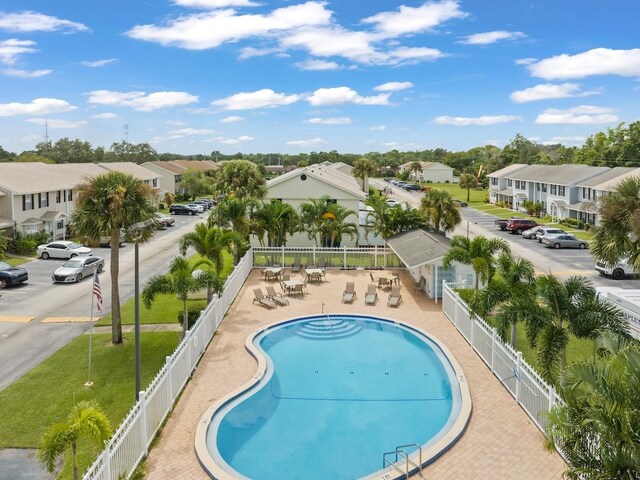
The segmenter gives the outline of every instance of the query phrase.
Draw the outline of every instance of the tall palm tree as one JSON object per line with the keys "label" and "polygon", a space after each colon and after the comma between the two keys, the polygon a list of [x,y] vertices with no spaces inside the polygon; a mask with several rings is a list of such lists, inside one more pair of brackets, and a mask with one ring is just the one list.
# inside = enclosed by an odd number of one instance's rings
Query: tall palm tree
{"label": "tall palm tree", "polygon": [[251,197],[259,199],[263,197],[266,191],[264,176],[256,164],[246,160],[234,160],[223,162],[221,169],[215,174],[215,183],[214,187],[217,192],[228,195],[232,194],[238,198],[242,199],[246,199]]}
{"label": "tall palm tree", "polygon": [[441,227],[446,231],[452,231],[461,221],[461,215],[459,206],[454,200],[452,196],[448,191],[439,189],[431,189],[425,193],[421,201],[421,209],[428,220],[433,226],[436,232],[439,232]]}
{"label": "tall palm tree", "polygon": [[[107,234],[111,237],[110,244],[111,251],[110,266],[111,288],[112,344],[122,343],[122,334],[119,289],[119,248],[121,229],[127,230],[131,225],[151,219],[155,211],[152,201],[153,195],[150,187],[131,175],[114,171],[94,177],[79,186],[75,210],[72,217],[72,223],[77,234],[97,243],[100,236]],[[154,228],[143,229],[139,241],[144,241],[153,235]]]}
{"label": "tall palm tree", "polygon": [[510,253],[509,243],[502,239],[496,238],[491,239],[481,236],[477,236],[471,239],[464,236],[457,235],[452,238],[450,250],[444,255],[442,265],[446,270],[454,262],[472,266],[476,276],[475,283],[475,292],[478,293],[480,280],[484,285],[491,280],[495,272],[496,256],[499,253]]}
{"label": "tall palm tree", "polygon": [[270,202],[262,204],[258,209],[253,212],[253,219],[255,224],[254,231],[257,235],[261,244],[264,244],[264,234],[266,234],[268,247],[278,247],[286,245],[287,237],[292,235],[299,230],[300,220],[296,211],[290,204],[277,200],[271,200]]}
{"label": "tall palm tree", "polygon": [[322,221],[321,233],[323,241],[323,245],[329,247],[335,247],[340,246],[343,236],[348,235],[352,240],[358,238],[358,225],[354,222],[347,222],[347,218],[357,214],[352,210],[350,210],[343,206],[338,204],[332,204],[328,206],[326,213],[322,217]]}
{"label": "tall palm tree", "polygon": [[417,182],[419,173],[422,171],[422,163],[419,161],[412,161],[410,165],[410,170],[413,175],[415,182],[416,180]]}
{"label": "tall palm tree", "polygon": [[183,301],[183,337],[189,328],[187,299],[189,294],[196,293],[204,288],[210,288],[218,294],[222,293],[224,283],[216,273],[210,270],[202,271],[198,274],[194,275],[199,266],[204,265],[211,267],[213,266],[209,260],[202,260],[191,265],[187,259],[183,257],[175,257],[171,263],[169,273],[170,274],[152,277],[143,290],[142,296],[145,307],[150,309],[157,295],[162,294],[175,294],[179,300]]}
{"label": "tall palm tree", "polygon": [[240,246],[247,243],[250,231],[249,209],[254,203],[253,199],[240,199],[233,196],[229,196],[220,201],[211,212],[208,218],[208,226],[211,227],[215,226],[219,227],[222,225],[226,227],[230,227],[237,235],[233,242],[234,265],[238,264],[239,250]]}
{"label": "tall palm tree", "polygon": [[371,177],[377,173],[378,169],[377,163],[374,160],[363,157],[353,162],[353,176],[362,180],[362,188],[364,192],[368,192],[368,178]]}
{"label": "tall palm tree", "polygon": [[[179,249],[181,254],[185,255],[189,247],[195,248],[196,252],[213,264],[216,274],[219,278],[224,266],[224,251],[230,251],[235,241],[241,241],[242,239],[236,232],[217,228],[211,228],[201,223],[196,225],[194,231],[183,235],[180,240]],[[213,295],[213,287],[209,285],[207,294],[208,302],[211,302]]]}
{"label": "tall palm tree", "polygon": [[307,234],[309,240],[314,240],[316,246],[319,246],[319,236],[321,235],[322,223],[323,221],[322,216],[327,212],[329,196],[325,195],[320,198],[312,199],[302,203],[299,208],[300,226]]}
{"label": "tall palm tree", "polygon": [[489,281],[484,289],[480,290],[474,300],[473,310],[481,316],[485,317],[498,307],[495,317],[497,328],[502,337],[506,337],[506,332],[510,327],[510,343],[512,347],[516,348],[517,330],[518,323],[525,320],[526,305],[536,301],[535,292],[535,270],[531,261],[520,258],[516,259],[508,252],[504,252],[497,258],[496,269],[497,274]]}
{"label": "tall palm tree", "polygon": [[467,197],[466,201],[469,202],[470,200],[470,189],[478,187],[478,181],[475,175],[468,173],[464,173],[460,176],[459,183],[459,187],[467,190]]}
{"label": "tall palm tree", "polygon": [[565,373],[560,392],[566,403],[556,405],[549,415],[546,445],[549,450],[559,449],[570,465],[565,473],[568,478],[577,480],[588,478],[601,480],[640,479],[640,403],[637,396],[640,391],[640,345],[607,332],[598,342],[605,355],[602,362],[581,362],[570,365]]}
{"label": "tall palm tree", "polygon": [[97,446],[102,447],[112,434],[110,423],[106,415],[95,401],[82,401],[73,406],[66,422],[52,425],[45,431],[39,448],[38,457],[40,464],[49,472],[54,472],[58,460],[70,447],[71,451],[73,480],[79,480],[77,460],[78,441],[85,437]]}
{"label": "tall palm tree", "polygon": [[607,330],[623,335],[627,335],[624,315],[614,305],[598,296],[590,281],[584,277],[573,276],[562,282],[550,273],[537,278],[537,287],[538,301],[522,307],[527,324],[527,333],[531,343],[536,349],[536,354],[542,376],[550,382],[556,382],[559,372],[566,366],[566,348],[571,334],[579,338],[587,338],[596,339],[602,331]]}
{"label": "tall palm tree", "polygon": [[609,265],[614,265],[627,256],[630,264],[634,265],[636,270],[640,271],[640,175],[622,180],[611,194],[601,198],[600,217],[600,225],[596,229],[593,243],[591,249],[595,258],[605,262]]}

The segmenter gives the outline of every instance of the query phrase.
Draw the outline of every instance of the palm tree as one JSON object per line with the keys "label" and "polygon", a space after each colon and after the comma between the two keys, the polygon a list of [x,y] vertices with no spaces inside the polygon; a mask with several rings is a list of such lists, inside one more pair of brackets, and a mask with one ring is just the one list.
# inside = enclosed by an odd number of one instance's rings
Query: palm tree
{"label": "palm tree", "polygon": [[566,370],[560,392],[566,403],[556,405],[550,414],[545,445],[550,450],[558,449],[568,461],[569,469],[564,473],[568,478],[577,480],[587,478],[603,480],[640,479],[640,404],[638,400],[640,389],[640,349],[639,344],[606,332],[598,342],[605,355],[602,362],[581,362],[573,364]]}
{"label": "palm tree", "polygon": [[454,200],[452,196],[448,191],[439,189],[431,189],[425,193],[421,201],[421,208],[428,221],[432,224],[436,232],[439,232],[441,225],[446,232],[453,230],[461,221],[461,216],[459,206]]}
{"label": "palm tree", "polygon": [[602,331],[607,330],[623,335],[627,335],[624,315],[614,305],[598,296],[590,281],[584,277],[573,276],[562,282],[550,273],[537,278],[538,301],[527,305],[522,305],[523,313],[527,323],[527,334],[531,343],[536,349],[536,354],[542,376],[550,382],[556,381],[559,373],[566,366],[566,348],[571,334],[579,338],[587,338],[596,339]]}
{"label": "palm tree", "polygon": [[255,163],[245,160],[224,161],[221,168],[215,175],[215,190],[220,193],[227,194],[231,194],[240,199],[245,199],[253,197],[258,199],[263,197],[266,191],[264,177],[257,165]]}
{"label": "palm tree", "polygon": [[[108,233],[110,237],[111,258],[110,263],[112,331],[112,344],[122,343],[122,334],[119,289],[119,249],[121,230],[126,230],[133,224],[146,221],[153,217],[155,209],[152,203],[153,194],[150,187],[131,175],[116,171],[112,171],[93,178],[79,186],[75,209],[72,219],[72,223],[77,234],[88,239],[92,242],[97,242],[99,237]],[[142,231],[140,241],[145,241],[153,235],[155,229],[149,228]]]}
{"label": "palm tree", "polygon": [[422,171],[422,163],[419,161],[412,161],[410,165],[410,170],[413,175],[415,181],[418,181],[418,177],[419,173]]}
{"label": "palm tree", "polygon": [[[196,224],[194,231],[186,234],[181,237],[179,246],[180,252],[184,257],[189,247],[194,248],[198,254],[211,262],[214,266],[216,275],[220,276],[224,266],[224,250],[229,252],[235,241],[240,241],[243,239],[237,233],[233,231],[207,227],[204,223]],[[213,288],[209,284],[207,295],[208,302],[211,302],[213,295]]]}
{"label": "palm tree", "polygon": [[322,223],[322,216],[327,212],[329,197],[330,196],[326,195],[320,198],[314,199],[310,199],[306,202],[302,203],[299,208],[300,224],[302,230],[306,231],[309,240],[314,239],[316,247],[320,245],[318,240],[321,233]]}
{"label": "palm tree", "polygon": [[199,266],[204,265],[209,267],[213,267],[212,263],[205,259],[197,262],[191,265],[187,259],[183,257],[175,257],[171,263],[170,267],[169,274],[151,278],[143,290],[142,296],[145,307],[150,309],[157,295],[162,294],[175,294],[179,300],[183,301],[183,337],[189,328],[187,299],[189,294],[196,293],[204,288],[210,288],[219,295],[223,289],[224,283],[216,273],[210,270],[198,272],[194,275]]}
{"label": "palm tree", "polygon": [[378,169],[377,163],[373,160],[369,159],[364,156],[353,163],[353,176],[362,180],[362,188],[365,193],[368,192],[368,178],[371,177],[377,173]]}
{"label": "palm tree", "polygon": [[477,236],[471,239],[464,236],[456,235],[451,240],[451,249],[443,256],[442,267],[445,269],[449,268],[453,262],[464,264],[472,266],[476,276],[475,283],[475,292],[478,293],[479,285],[480,280],[484,285],[491,280],[495,272],[496,254],[501,253],[510,253],[509,243],[502,239],[496,238],[491,239],[481,236]]}
{"label": "palm tree", "polygon": [[467,190],[467,197],[466,201],[469,202],[470,200],[470,189],[478,187],[478,181],[476,177],[472,174],[468,173],[465,173],[460,176],[459,183],[459,187]]}
{"label": "palm tree", "polygon": [[112,434],[110,423],[106,415],[94,400],[78,402],[71,410],[66,422],[52,425],[45,431],[39,448],[38,457],[40,464],[49,472],[54,472],[58,460],[71,447],[71,451],[73,480],[79,480],[77,460],[78,441],[85,437],[98,447],[102,447]]}
{"label": "palm tree", "polygon": [[214,210],[212,210],[208,218],[208,223],[209,227],[224,225],[226,227],[230,227],[237,235],[233,242],[234,265],[238,264],[239,251],[239,247],[243,242],[247,243],[250,231],[249,209],[253,204],[253,199],[241,199],[231,196],[219,201]]}
{"label": "palm tree", "polygon": [[531,261],[522,258],[514,259],[510,253],[504,252],[497,258],[496,273],[484,289],[480,290],[474,300],[473,311],[486,318],[495,308],[499,307],[495,317],[498,331],[502,337],[506,338],[506,332],[510,327],[510,343],[512,347],[516,348],[517,330],[517,324],[525,319],[526,305],[536,301],[535,292],[535,274],[534,267]]}
{"label": "palm tree", "polygon": [[373,232],[374,235],[379,235],[383,238],[388,238],[403,232],[412,230],[418,228],[426,228],[427,224],[426,220],[420,211],[411,207],[398,205],[391,207],[386,203],[386,199],[378,194],[367,198],[365,204],[374,209],[368,213],[365,227],[366,235]]}
{"label": "palm tree", "polygon": [[290,204],[277,200],[272,200],[268,203],[262,203],[261,207],[253,212],[254,228],[254,232],[258,237],[261,244],[264,244],[264,233],[267,237],[267,246],[272,247],[278,247],[286,245],[287,237],[292,235],[299,230],[300,220],[296,211]]}
{"label": "palm tree", "polygon": [[600,219],[600,225],[596,229],[593,244],[591,249],[595,259],[603,261],[610,266],[617,264],[622,258],[628,258],[628,263],[634,266],[636,270],[640,271],[640,175],[622,180],[611,194],[601,198]]}
{"label": "palm tree", "polygon": [[351,222],[347,222],[347,217],[357,215],[353,210],[350,210],[343,206],[338,204],[332,204],[328,206],[326,213],[322,217],[322,222],[321,233],[323,241],[323,245],[329,247],[335,247],[340,246],[343,236],[348,235],[352,240],[358,238],[358,227],[357,223]]}

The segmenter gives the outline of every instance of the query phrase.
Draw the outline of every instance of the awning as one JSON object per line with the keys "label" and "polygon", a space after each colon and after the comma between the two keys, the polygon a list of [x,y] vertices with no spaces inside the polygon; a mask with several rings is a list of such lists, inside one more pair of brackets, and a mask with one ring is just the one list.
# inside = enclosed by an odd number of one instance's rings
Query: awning
{"label": "awning", "polygon": [[567,207],[568,204],[563,200],[559,199],[555,199],[557,200],[550,200],[550,203],[554,204],[558,207]]}
{"label": "awning", "polygon": [[40,225],[44,223],[41,219],[31,217],[21,222],[20,225],[25,226],[36,225]]}
{"label": "awning", "polygon": [[501,190],[497,192],[496,191],[496,195],[500,195],[512,197],[513,195],[513,191],[510,187],[506,189]]}
{"label": "awning", "polygon": [[401,233],[386,240],[388,245],[406,266],[408,268],[416,268],[427,264],[434,263],[441,259],[450,249],[448,239],[437,234],[432,234],[420,229],[416,229],[408,232]]}
{"label": "awning", "polygon": [[568,208],[570,210],[578,211],[586,213],[597,213],[597,206],[594,202],[590,201],[584,201],[573,204],[569,205]]}
{"label": "awning", "polygon": [[63,212],[57,211],[47,211],[39,218],[45,221],[55,221],[63,217],[68,217],[68,215]]}
{"label": "awning", "polygon": [[14,221],[10,219],[0,217],[0,229],[11,227],[14,225]]}
{"label": "awning", "polygon": [[528,198],[528,195],[526,193],[522,193],[521,192],[514,194],[519,198]]}

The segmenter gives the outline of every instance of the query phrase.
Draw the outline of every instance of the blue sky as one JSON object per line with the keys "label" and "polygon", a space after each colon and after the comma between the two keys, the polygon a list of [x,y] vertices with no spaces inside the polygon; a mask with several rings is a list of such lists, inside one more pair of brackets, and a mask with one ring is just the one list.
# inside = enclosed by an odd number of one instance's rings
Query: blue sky
{"label": "blue sky", "polygon": [[43,139],[46,121],[51,139],[78,138],[107,147],[124,138],[124,125],[128,125],[129,142],[150,142],[159,152],[196,153],[274,152],[293,153],[336,149],[341,153],[438,148],[462,150],[486,144],[502,146],[518,133],[539,142],[579,145],[590,135],[621,123],[637,121],[640,108],[640,37],[637,32],[640,2],[480,0],[404,1],[202,0],[94,1],[8,0],[0,4],[0,145],[9,150],[24,151]]}

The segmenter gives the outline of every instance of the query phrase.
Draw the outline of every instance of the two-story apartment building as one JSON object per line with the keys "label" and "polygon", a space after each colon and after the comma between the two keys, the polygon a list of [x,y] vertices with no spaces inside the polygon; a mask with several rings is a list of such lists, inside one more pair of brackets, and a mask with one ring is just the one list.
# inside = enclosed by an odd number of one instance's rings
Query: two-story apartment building
{"label": "two-story apartment building", "polygon": [[[453,175],[454,169],[446,165],[439,162],[420,162],[421,168],[420,172],[411,172],[409,177],[416,181],[439,183],[454,182],[454,177]],[[413,162],[407,162],[399,166],[399,171],[412,170]]]}
{"label": "two-story apartment building", "polygon": [[205,160],[201,161],[193,160],[173,160],[171,161],[152,161],[143,163],[142,167],[150,170],[158,175],[158,187],[164,191],[176,194],[181,192],[180,183],[184,172],[188,169],[199,170],[205,172],[217,171],[220,167],[216,162]]}
{"label": "two-story apartment building", "polygon": [[513,173],[528,166],[525,164],[513,164],[493,172],[487,175],[489,179],[489,193],[490,203],[506,202],[512,205],[513,203],[513,181],[510,176]]}

